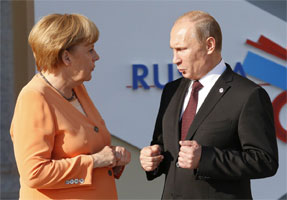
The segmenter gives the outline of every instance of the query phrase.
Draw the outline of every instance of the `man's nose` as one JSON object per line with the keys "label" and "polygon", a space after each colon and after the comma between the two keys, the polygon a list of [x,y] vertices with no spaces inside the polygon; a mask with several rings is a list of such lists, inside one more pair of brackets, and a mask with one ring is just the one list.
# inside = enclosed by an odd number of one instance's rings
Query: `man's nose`
{"label": "man's nose", "polygon": [[173,63],[175,64],[179,64],[181,60],[180,59],[176,53],[174,53],[173,56]]}

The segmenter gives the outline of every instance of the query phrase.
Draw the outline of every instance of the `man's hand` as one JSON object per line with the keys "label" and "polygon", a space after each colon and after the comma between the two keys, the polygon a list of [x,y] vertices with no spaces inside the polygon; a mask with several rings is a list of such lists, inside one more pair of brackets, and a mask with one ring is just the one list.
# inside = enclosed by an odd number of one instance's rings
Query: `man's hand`
{"label": "man's hand", "polygon": [[140,161],[142,168],[146,171],[152,171],[158,167],[160,163],[163,159],[164,158],[163,155],[159,154],[161,153],[161,149],[159,145],[154,145],[152,146],[148,146],[143,148],[140,153]]}
{"label": "man's hand", "polygon": [[202,152],[201,146],[197,142],[193,140],[194,141],[185,140],[187,141],[180,141],[179,144],[181,145],[178,159],[178,163],[181,168],[191,169],[195,169],[198,168],[199,163],[201,156],[201,150]]}

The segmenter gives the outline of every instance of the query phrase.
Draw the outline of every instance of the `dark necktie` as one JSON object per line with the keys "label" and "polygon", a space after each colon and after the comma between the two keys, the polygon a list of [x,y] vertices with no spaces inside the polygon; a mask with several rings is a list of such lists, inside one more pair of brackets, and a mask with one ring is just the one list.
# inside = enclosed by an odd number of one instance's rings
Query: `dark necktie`
{"label": "dark necktie", "polygon": [[198,102],[198,91],[204,86],[198,81],[194,81],[193,86],[192,84],[192,89],[189,101],[187,106],[184,112],[182,117],[181,136],[181,140],[185,140],[186,136],[190,126],[191,125],[196,113],[197,106]]}

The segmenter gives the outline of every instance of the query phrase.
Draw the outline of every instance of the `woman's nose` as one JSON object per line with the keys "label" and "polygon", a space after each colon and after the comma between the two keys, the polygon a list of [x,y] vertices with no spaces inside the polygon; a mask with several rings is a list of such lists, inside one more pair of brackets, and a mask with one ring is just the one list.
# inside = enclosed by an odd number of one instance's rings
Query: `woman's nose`
{"label": "woman's nose", "polygon": [[97,52],[95,50],[95,54],[93,58],[94,62],[100,59],[100,58]]}

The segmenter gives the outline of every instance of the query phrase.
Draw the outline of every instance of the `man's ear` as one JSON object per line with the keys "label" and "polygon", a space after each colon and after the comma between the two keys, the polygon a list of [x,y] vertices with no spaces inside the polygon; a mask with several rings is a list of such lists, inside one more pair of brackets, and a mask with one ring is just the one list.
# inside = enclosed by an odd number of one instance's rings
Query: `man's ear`
{"label": "man's ear", "polygon": [[214,37],[208,37],[206,40],[206,42],[207,54],[211,54],[215,51],[216,43],[216,42]]}
{"label": "man's ear", "polygon": [[64,64],[67,66],[71,64],[71,61],[69,52],[67,50],[63,50],[65,51],[63,52],[61,57]]}

